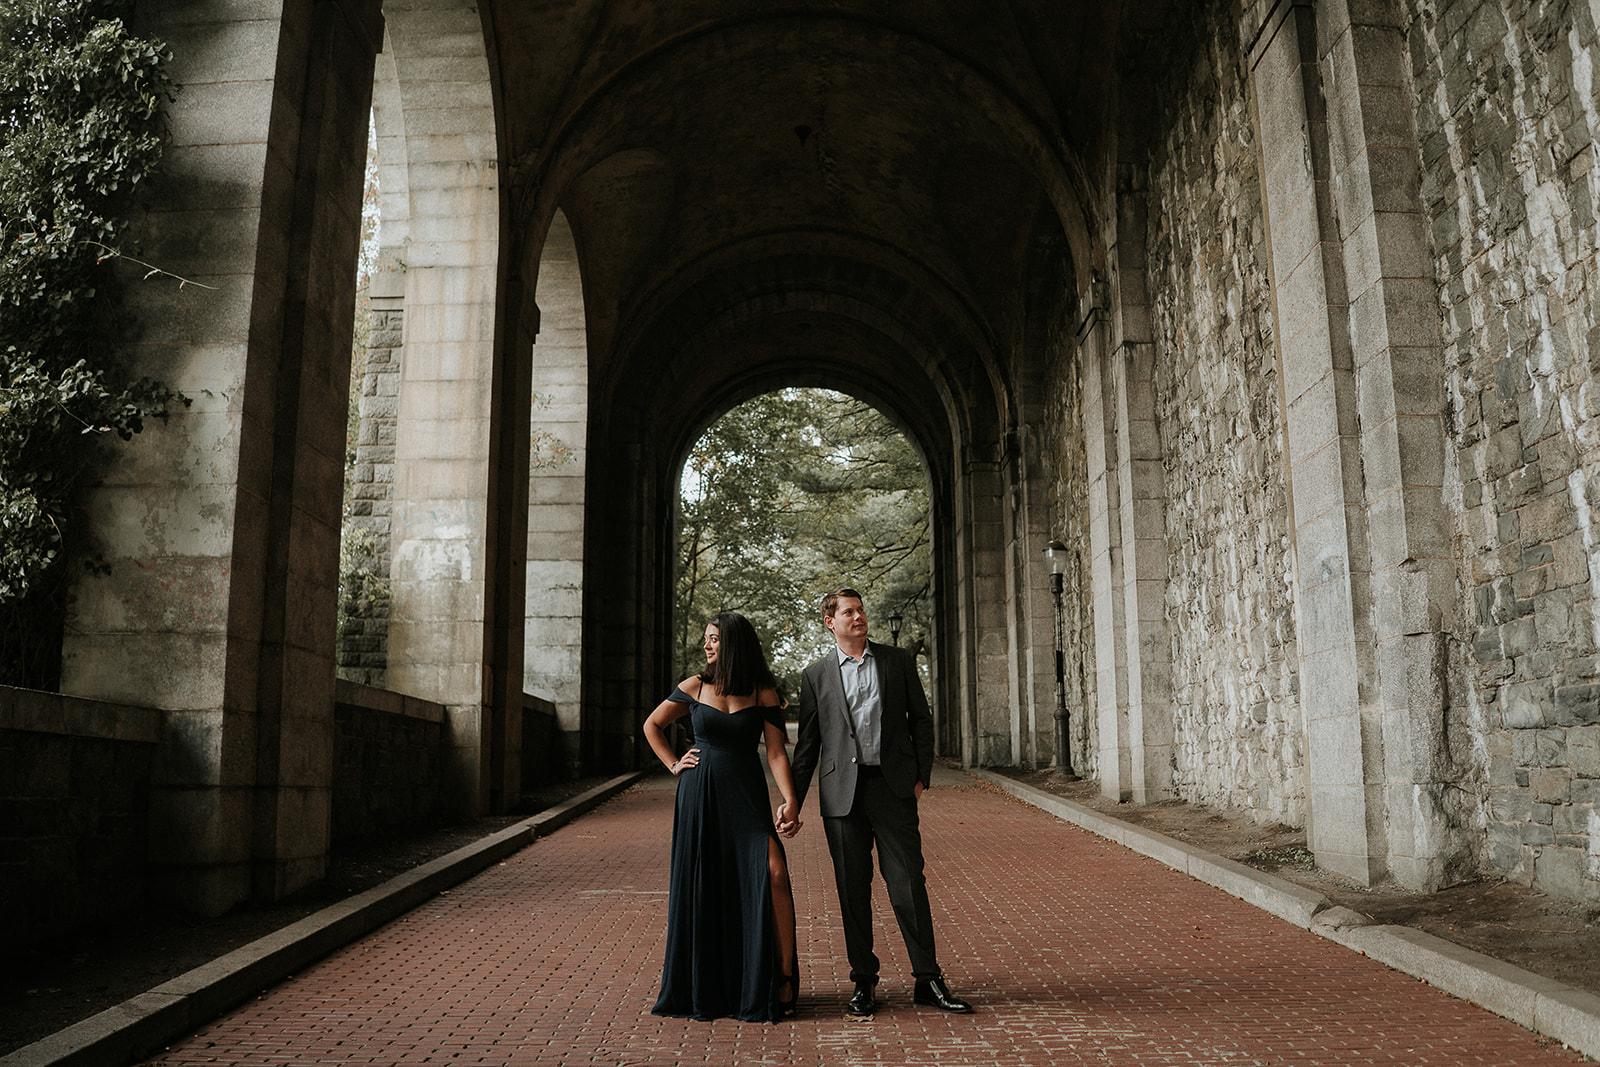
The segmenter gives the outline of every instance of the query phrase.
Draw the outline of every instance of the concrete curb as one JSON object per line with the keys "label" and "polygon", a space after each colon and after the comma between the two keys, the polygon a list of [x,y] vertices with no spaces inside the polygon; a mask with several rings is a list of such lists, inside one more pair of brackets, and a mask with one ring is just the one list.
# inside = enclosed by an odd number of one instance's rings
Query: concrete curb
{"label": "concrete curb", "polygon": [[1408,927],[1374,924],[1365,916],[1334,904],[1324,896],[1246,866],[1130,824],[992,772],[970,767],[967,773],[1049,813],[1188,874],[1302,928],[1365,955],[1535,1031],[1593,1059],[1600,1059],[1600,997]]}
{"label": "concrete curb", "polygon": [[643,778],[639,772],[618,777],[540,813],[324,909],[74,1025],[0,1058],[0,1067],[119,1067],[150,1053],[300,969],[377,928],[587,812]]}

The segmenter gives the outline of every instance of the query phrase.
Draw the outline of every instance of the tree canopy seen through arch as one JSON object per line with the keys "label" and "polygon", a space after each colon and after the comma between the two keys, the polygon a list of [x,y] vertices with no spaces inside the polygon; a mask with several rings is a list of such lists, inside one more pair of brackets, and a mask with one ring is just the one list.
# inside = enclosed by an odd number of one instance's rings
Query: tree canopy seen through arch
{"label": "tree canopy seen through arch", "polygon": [[838,392],[792,387],[763,395],[732,409],[711,426],[691,450],[682,476],[676,614],[680,676],[701,669],[704,622],[719,611],[735,610],[750,618],[766,645],[775,673],[789,698],[797,697],[800,670],[833,643],[820,618],[819,599],[827,590],[846,584],[864,593],[875,640],[890,642],[889,614],[897,610],[904,618],[900,644],[923,651],[927,647],[930,619],[930,517],[926,475],[916,451],[896,427],[872,406]]}

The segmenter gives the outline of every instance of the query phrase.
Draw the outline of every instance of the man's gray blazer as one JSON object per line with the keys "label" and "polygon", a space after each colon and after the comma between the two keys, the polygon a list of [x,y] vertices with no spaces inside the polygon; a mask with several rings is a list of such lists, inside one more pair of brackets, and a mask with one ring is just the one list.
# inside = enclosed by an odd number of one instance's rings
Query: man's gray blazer
{"label": "man's gray blazer", "polygon": [[[832,649],[802,672],[798,738],[792,766],[797,799],[803,804],[814,773],[818,773],[821,814],[827,818],[848,815],[854,799],[859,767],[858,752],[843,689],[837,650]],[[931,776],[934,748],[934,729],[930,709],[912,658],[904,649],[868,642],[877,667],[882,719],[880,738],[881,766],[885,781],[896,795],[911,798],[918,780],[927,785]]]}

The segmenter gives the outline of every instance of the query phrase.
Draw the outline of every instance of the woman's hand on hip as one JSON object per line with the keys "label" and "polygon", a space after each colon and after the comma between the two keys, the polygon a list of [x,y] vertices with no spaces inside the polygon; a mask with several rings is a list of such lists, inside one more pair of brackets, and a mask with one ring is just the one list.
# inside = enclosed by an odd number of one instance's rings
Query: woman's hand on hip
{"label": "woman's hand on hip", "polygon": [[669,768],[676,777],[685,771],[697,766],[699,761],[699,748],[691,748]]}

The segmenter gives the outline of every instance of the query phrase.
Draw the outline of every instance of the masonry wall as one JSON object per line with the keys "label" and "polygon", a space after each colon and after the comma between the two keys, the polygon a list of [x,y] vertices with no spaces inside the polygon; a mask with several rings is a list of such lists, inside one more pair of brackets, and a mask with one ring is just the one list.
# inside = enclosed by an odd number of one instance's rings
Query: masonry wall
{"label": "masonry wall", "polygon": [[[1477,735],[1451,742],[1478,746],[1487,765],[1487,869],[1563,897],[1600,899],[1600,598],[1600,531],[1592,510],[1600,492],[1600,308],[1597,304],[1600,180],[1593,137],[1600,128],[1596,4],[1589,2],[1442,2],[1410,4],[1406,24],[1423,168],[1423,197],[1431,219],[1445,347],[1448,440],[1446,495],[1455,516],[1454,539],[1461,585],[1471,606],[1462,625],[1455,687],[1483,725]],[[1482,783],[1461,783],[1482,797]]]}
{"label": "masonry wall", "polygon": [[334,775],[332,805],[332,842],[335,849],[409,832],[445,819],[443,791],[445,710],[442,705],[342,680],[336,686],[334,725]]}
{"label": "masonry wall", "polygon": [[386,684],[392,495],[404,314],[400,299],[387,294],[393,286],[393,273],[379,276],[378,295],[372,297],[371,319],[358,399],[360,421],[355,443],[355,464],[347,471],[345,539],[356,538],[356,544],[345,543],[341,550],[341,580],[355,566],[371,575],[373,581],[342,586],[336,668],[341,679],[381,688]]}
{"label": "masonry wall", "polygon": [[1264,820],[1303,825],[1306,799],[1282,411],[1273,344],[1272,310],[1248,75],[1230,6],[1211,3],[1186,12],[1167,66],[1175,76],[1160,86],[1148,181],[1148,284],[1156,339],[1155,391],[1168,497],[1166,510],[1167,610],[1172,647],[1174,791],[1185,800],[1209,806],[1245,808]]}
{"label": "masonry wall", "polygon": [[144,905],[147,896],[148,806],[151,773],[162,713],[0,686],[0,903],[7,919],[0,927],[0,949],[38,944],[78,928],[118,918]]}

